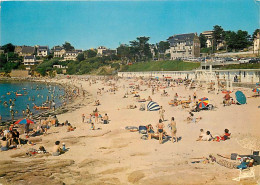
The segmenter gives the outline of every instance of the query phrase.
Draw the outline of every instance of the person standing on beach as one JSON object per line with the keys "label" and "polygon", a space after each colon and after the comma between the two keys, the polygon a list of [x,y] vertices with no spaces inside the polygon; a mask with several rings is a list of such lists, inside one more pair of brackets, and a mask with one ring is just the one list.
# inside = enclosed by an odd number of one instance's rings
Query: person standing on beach
{"label": "person standing on beach", "polygon": [[107,115],[107,112],[103,118],[103,122],[104,120],[103,124],[108,124],[108,119],[109,119]]}
{"label": "person standing on beach", "polygon": [[161,105],[159,112],[160,118],[163,122],[164,120],[164,113],[165,111]]}
{"label": "person standing on beach", "polygon": [[172,142],[175,142],[173,141],[178,142],[178,138],[176,136],[177,130],[176,126],[176,122],[173,120],[175,120],[173,116],[171,122],[172,123],[170,123],[172,135]]}
{"label": "person standing on beach", "polygon": [[83,113],[82,115],[82,123],[84,123],[85,119],[85,115]]}
{"label": "person standing on beach", "polygon": [[55,111],[55,106],[56,104],[53,99],[52,103],[53,111]]}
{"label": "person standing on beach", "polygon": [[159,119],[159,123],[157,125],[159,136],[159,143],[162,144],[163,138],[163,131],[164,125],[161,119]]}
{"label": "person standing on beach", "polygon": [[197,97],[196,92],[194,92],[193,97],[194,98],[194,102],[195,102]]}

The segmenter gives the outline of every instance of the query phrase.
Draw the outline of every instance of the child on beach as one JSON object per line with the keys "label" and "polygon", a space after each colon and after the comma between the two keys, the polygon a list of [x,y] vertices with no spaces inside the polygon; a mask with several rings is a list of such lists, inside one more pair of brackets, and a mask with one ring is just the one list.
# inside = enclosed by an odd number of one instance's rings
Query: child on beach
{"label": "child on beach", "polygon": [[201,141],[202,139],[202,138],[205,134],[203,129],[200,129],[200,133],[199,138],[195,141]]}
{"label": "child on beach", "polygon": [[170,124],[172,136],[172,142],[178,142],[178,138],[176,136],[177,130],[176,125],[176,121],[175,123],[174,118],[173,116]]}

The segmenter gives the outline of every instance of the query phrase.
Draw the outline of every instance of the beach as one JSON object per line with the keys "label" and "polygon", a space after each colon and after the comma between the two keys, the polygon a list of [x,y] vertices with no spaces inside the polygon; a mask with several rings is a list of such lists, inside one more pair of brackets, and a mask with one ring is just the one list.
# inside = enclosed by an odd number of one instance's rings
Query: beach
{"label": "beach", "polygon": [[[214,156],[229,156],[233,153],[248,155],[253,151],[245,143],[242,147],[240,140],[248,138],[260,139],[259,109],[260,103],[260,97],[255,98],[247,98],[247,104],[239,105],[223,106],[223,94],[220,90],[218,94],[208,91],[198,86],[194,89],[189,89],[182,84],[156,89],[154,95],[148,85],[144,85],[148,80],[138,78],[134,79],[101,77],[90,77],[86,78],[73,76],[69,79],[65,78],[48,79],[48,82],[73,85],[89,93],[84,97],[79,97],[72,103],[78,108],[56,116],[61,124],[67,120],[77,129],[67,132],[67,127],[52,127],[48,130],[48,134],[27,138],[37,145],[23,145],[19,148],[0,152],[0,184],[52,184],[166,184],[255,184],[260,183],[260,170],[259,165],[254,167],[256,178],[243,179],[239,182],[231,180],[239,175],[239,169],[230,169],[216,163],[192,162],[208,158],[210,154]],[[140,104],[134,96],[133,91],[137,91],[141,99],[145,99],[149,96],[165,110],[164,117],[165,132],[171,136],[171,131],[167,126],[173,116],[177,125],[177,135],[179,141],[173,143],[169,140],[164,140],[162,145],[157,139],[141,139],[142,135],[137,132],[131,132],[124,128],[128,126],[144,126],[151,124],[155,129],[161,115],[157,111],[139,111]],[[191,109],[180,106],[168,105],[177,92],[179,100],[188,100],[189,96],[193,97],[195,91],[198,98],[208,97],[210,103],[214,105],[214,109],[194,112],[194,116],[203,118],[197,122],[187,122],[187,118]],[[25,154],[29,148],[37,149],[42,145],[50,153],[56,140],[66,144],[68,151],[59,156],[44,155],[26,156]],[[222,135],[225,129],[229,129],[231,136],[228,140],[219,142],[211,141],[197,141],[201,130],[209,131],[214,135]],[[88,117],[96,108],[103,117],[106,113],[109,118],[109,124],[95,124],[95,130],[91,130],[91,124],[87,123]],[[240,90],[248,97],[254,95],[251,88],[235,87],[231,95],[235,99],[234,91]],[[137,105],[136,109],[127,109],[128,105]],[[130,86],[139,85],[139,90],[133,90]],[[101,102],[99,106],[93,105],[97,99]],[[167,91],[168,96],[162,96],[163,90]],[[82,113],[87,117],[82,124]],[[127,98],[122,98],[127,94]],[[20,137],[24,137],[23,132]]]}

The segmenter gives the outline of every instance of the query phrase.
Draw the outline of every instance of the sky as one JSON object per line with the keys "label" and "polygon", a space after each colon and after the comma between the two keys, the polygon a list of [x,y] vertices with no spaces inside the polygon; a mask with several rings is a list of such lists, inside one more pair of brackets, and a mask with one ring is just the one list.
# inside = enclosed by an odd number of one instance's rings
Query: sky
{"label": "sky", "polygon": [[140,36],[146,36],[150,37],[149,43],[156,43],[169,37],[175,34],[192,33],[200,33],[207,30],[212,30],[214,25],[220,25],[226,30],[231,30],[236,31],[240,29],[245,30],[252,34],[255,29],[259,27],[259,10],[257,4],[252,0],[170,0],[158,1],[152,0],[138,1],[140,0],[130,1],[121,0],[115,1],[103,0],[75,1],[2,1],[0,0],[1,5],[0,24],[0,44],[3,45],[9,43],[16,45],[47,45],[50,47],[57,45],[62,45],[66,40],[78,49],[84,49],[95,48],[102,45],[111,48],[115,48],[122,44],[126,44]]}

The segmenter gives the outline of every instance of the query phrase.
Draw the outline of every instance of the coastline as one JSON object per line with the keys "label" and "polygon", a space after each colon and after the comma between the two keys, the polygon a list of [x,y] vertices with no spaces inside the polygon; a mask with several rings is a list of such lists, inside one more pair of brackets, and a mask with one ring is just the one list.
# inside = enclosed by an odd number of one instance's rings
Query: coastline
{"label": "coastline", "polygon": [[[82,102],[84,103],[78,103],[83,101],[82,97],[77,97],[69,100],[68,97],[65,101],[66,105],[65,105],[62,103],[57,107],[55,111],[51,110],[53,109],[43,111],[39,111],[33,114],[33,120],[38,121],[40,117],[48,117],[49,115],[53,116],[54,115],[59,115],[69,111],[73,111],[83,105],[80,104],[89,103],[84,101]],[[72,84],[70,84],[59,82],[55,79],[55,81],[51,80],[53,79],[45,78],[46,79],[38,78],[9,78],[5,77],[7,78],[0,78],[0,83],[1,81],[6,82],[28,82],[41,83],[46,85],[51,84],[60,87],[62,87],[66,95],[71,89],[78,88],[80,88]],[[1,122],[1,126],[8,126],[18,120],[18,119],[11,120],[9,119],[2,119]],[[89,96],[89,94],[90,93],[86,92],[86,96]]]}

